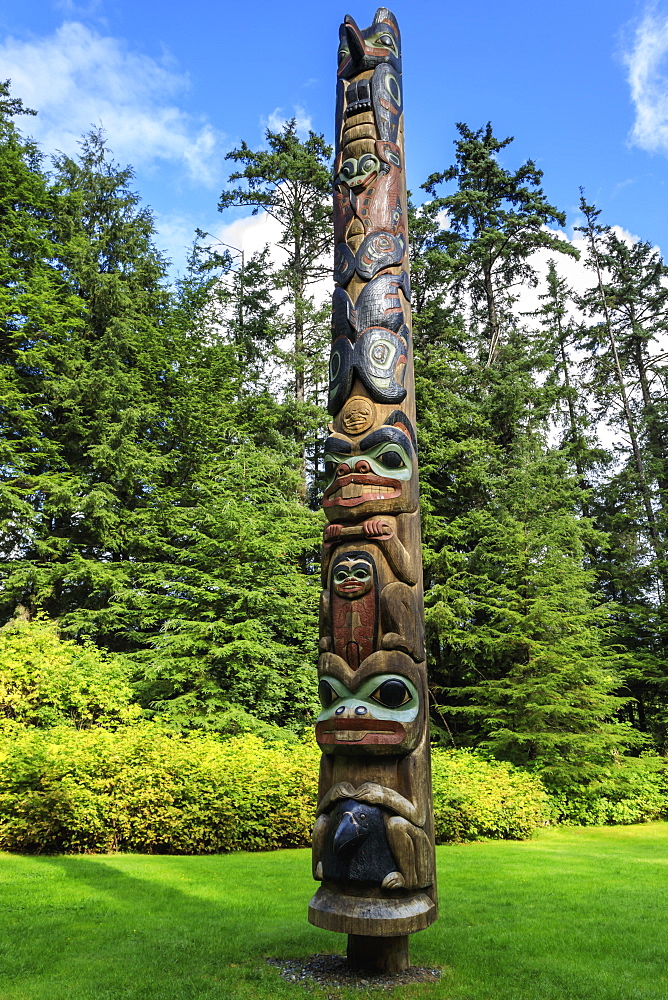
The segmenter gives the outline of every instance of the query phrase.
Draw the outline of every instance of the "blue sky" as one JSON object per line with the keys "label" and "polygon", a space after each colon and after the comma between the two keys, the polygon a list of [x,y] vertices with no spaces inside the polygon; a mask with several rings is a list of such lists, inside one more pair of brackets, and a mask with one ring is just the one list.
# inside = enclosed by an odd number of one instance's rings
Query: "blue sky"
{"label": "blue sky", "polygon": [[[192,0],[186,5],[164,0],[5,0],[0,11],[0,76],[13,78],[15,93],[41,112],[39,118],[22,120],[46,151],[75,151],[77,137],[92,124],[103,124],[118,161],[135,165],[138,189],[157,214],[161,245],[180,267],[195,226],[245,244],[260,241],[271,230],[217,213],[216,204],[230,167],[223,157],[242,140],[259,146],[265,128],[291,116],[332,140],[338,24],[346,12],[366,27],[377,5],[287,0],[282,5],[258,0],[231,3]],[[452,163],[456,120],[476,128],[491,120],[498,136],[514,135],[516,140],[504,153],[503,163],[512,168],[531,156],[544,172],[544,187],[550,200],[568,213],[569,229],[577,222],[578,186],[603,209],[604,221],[668,248],[668,0],[562,0],[546,4],[520,1],[439,4],[433,0],[397,0],[391,6],[399,20],[403,41],[408,185],[416,192],[427,175]]]}

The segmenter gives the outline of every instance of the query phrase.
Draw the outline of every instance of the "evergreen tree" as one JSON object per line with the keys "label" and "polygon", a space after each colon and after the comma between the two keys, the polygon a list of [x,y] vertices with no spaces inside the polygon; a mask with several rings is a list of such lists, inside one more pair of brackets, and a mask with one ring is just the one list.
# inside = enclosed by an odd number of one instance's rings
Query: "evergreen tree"
{"label": "evergreen tree", "polygon": [[281,355],[292,370],[294,435],[302,451],[305,490],[307,477],[306,458],[322,418],[322,412],[311,404],[321,401],[324,388],[325,346],[328,335],[329,310],[320,308],[309,293],[309,286],[331,275],[331,262],[324,257],[330,251],[332,240],[331,177],[329,162],[332,151],[321,136],[311,132],[303,143],[298,137],[296,121],[292,118],[280,132],[266,131],[268,149],[252,151],[245,142],[226,156],[242,166],[230,175],[230,182],[241,180],[247,184],[222,192],[219,204],[220,211],[237,206],[251,206],[254,214],[263,210],[280,224],[281,236],[277,245],[285,255],[274,274],[275,287],[283,292],[281,333],[291,337],[291,349]]}
{"label": "evergreen tree", "polygon": [[[432,210],[446,210],[451,232],[458,238],[449,244],[453,262],[453,280],[457,289],[470,295],[475,308],[482,304],[487,345],[487,363],[492,364],[498,361],[502,339],[504,312],[512,302],[512,290],[520,282],[535,285],[537,280],[531,257],[536,250],[545,249],[577,256],[577,252],[569,242],[548,231],[546,227],[555,223],[564,227],[566,215],[548,202],[540,185],[543,174],[530,159],[513,173],[499,164],[498,154],[513,141],[512,136],[500,141],[493,134],[491,123],[475,132],[463,123],[457,123],[460,138],[456,142],[456,163],[444,171],[432,174],[422,187],[435,199]],[[437,197],[437,188],[442,182],[457,181],[457,189],[453,194]]]}
{"label": "evergreen tree", "polygon": [[[615,693],[620,684],[617,658],[605,641],[609,611],[592,596],[592,573],[584,569],[585,552],[604,541],[582,514],[582,490],[571,464],[571,452],[547,447],[547,429],[562,398],[571,396],[563,368],[563,288],[552,287],[550,306],[534,333],[507,317],[504,341],[497,345],[495,365],[487,365],[478,348],[477,332],[448,307],[448,294],[439,296],[437,270],[440,255],[441,291],[448,280],[448,236],[439,237],[433,213],[430,221],[418,218],[422,233],[413,253],[426,255],[414,270],[418,286],[416,302],[425,302],[426,322],[418,308],[415,320],[418,339],[427,330],[416,364],[425,545],[425,588],[435,725],[450,743],[487,747],[502,757],[537,768],[554,786],[588,778],[638,738],[616,718],[629,699]],[[438,331],[429,318],[434,303],[450,317]],[[435,288],[419,287],[431,275]]]}
{"label": "evergreen tree", "polygon": [[24,109],[20,100],[11,97],[8,82],[0,85],[0,305],[2,320],[0,331],[0,399],[2,455],[0,469],[2,580],[0,605],[4,619],[11,618],[18,604],[34,610],[37,594],[50,589],[48,565],[53,551],[48,542],[61,508],[66,476],[65,442],[54,431],[54,412],[58,405],[59,381],[70,374],[70,343],[82,325],[79,300],[56,262],[61,248],[54,234],[53,221],[58,202],[48,183],[37,146],[18,131],[13,116],[34,113]]}
{"label": "evergreen tree", "polygon": [[589,377],[590,398],[598,405],[598,417],[618,432],[604,482],[600,482],[592,509],[599,525],[608,533],[608,543],[597,556],[597,582],[602,593],[616,603],[614,641],[626,651],[624,667],[625,688],[635,699],[626,707],[625,716],[640,730],[651,733],[658,748],[666,745],[668,706],[668,665],[665,658],[666,610],[666,462],[665,361],[659,340],[665,332],[666,268],[657,251],[645,242],[627,242],[598,220],[601,212],[581,198],[585,224],[581,228],[588,242],[588,262],[596,281],[579,302],[591,321],[580,330],[579,345],[586,352],[584,366]]}
{"label": "evergreen tree", "polygon": [[58,448],[58,459],[47,466],[48,484],[40,501],[43,528],[26,558],[32,567],[32,600],[72,631],[89,635],[106,645],[124,647],[125,639],[114,636],[114,621],[104,622],[108,607],[132,586],[137,548],[142,536],[136,520],[163,466],[161,424],[172,376],[170,339],[164,322],[170,302],[165,280],[165,264],[153,246],[154,225],[151,215],[131,188],[132,170],[119,168],[109,159],[102,134],[95,130],[83,140],[78,160],[62,155],[55,160],[53,227],[58,241],[56,264],[79,309],[68,335],[58,377],[52,381],[48,401],[51,443]]}
{"label": "evergreen tree", "polygon": [[[668,587],[668,566],[666,559],[665,543],[655,509],[653,486],[642,445],[641,429],[628,386],[618,342],[618,336],[610,306],[610,296],[606,290],[605,271],[606,261],[602,252],[610,232],[609,227],[603,226],[597,221],[601,211],[586,202],[582,193],[579,206],[585,218],[585,225],[575,228],[585,234],[587,242],[587,263],[594,273],[597,284],[581,299],[581,306],[591,314],[602,317],[594,330],[587,330],[588,347],[592,353],[590,365],[594,372],[593,391],[601,406],[601,415],[606,414],[613,406],[612,420],[624,430],[630,442],[635,485],[644,513],[648,536],[652,547],[664,594]],[[599,349],[602,337],[607,347],[602,353]]]}

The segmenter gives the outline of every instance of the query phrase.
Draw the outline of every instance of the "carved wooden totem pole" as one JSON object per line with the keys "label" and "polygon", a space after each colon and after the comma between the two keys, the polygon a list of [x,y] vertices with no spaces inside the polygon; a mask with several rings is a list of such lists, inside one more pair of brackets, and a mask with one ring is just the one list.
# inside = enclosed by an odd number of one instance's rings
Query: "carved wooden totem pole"
{"label": "carved wooden totem pole", "polygon": [[423,609],[421,546],[404,164],[400,35],[394,15],[386,8],[378,8],[372,26],[362,31],[348,15],[340,29],[334,197],[335,263],[329,393],[330,434],[324,446],[328,481],[322,502],[329,524],[324,531],[320,633],[319,688],[323,708],[315,729],[322,752],[317,817],[313,838],[313,874],[322,883],[309,905],[309,921],[320,927],[348,934],[348,958],[355,965],[397,971],[408,966],[408,934],[428,927],[437,917]]}

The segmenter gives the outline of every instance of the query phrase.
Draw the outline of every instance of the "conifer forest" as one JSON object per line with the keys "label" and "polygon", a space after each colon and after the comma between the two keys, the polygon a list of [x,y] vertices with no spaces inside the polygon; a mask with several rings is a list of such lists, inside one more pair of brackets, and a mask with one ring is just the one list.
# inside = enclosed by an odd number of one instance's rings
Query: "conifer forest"
{"label": "conifer forest", "polygon": [[[0,88],[1,513],[0,716],[8,724],[94,726],[123,711],[189,740],[307,733],[319,711],[316,676],[324,432],[331,303],[331,149],[320,134],[303,137],[292,120],[255,150],[243,143],[228,154],[229,180],[218,204],[222,221],[235,206],[270,215],[280,226],[280,243],[245,257],[195,231],[187,272],[175,280],[155,244],[155,218],[135,188],[132,167],[117,164],[100,129],[82,137],[78,157],[40,150],[30,138],[31,111],[5,82]],[[454,136],[450,160],[411,194],[410,239],[432,738],[435,748],[475,752],[534,773],[554,796],[662,767],[668,743],[668,269],[648,232],[637,242],[606,221],[606,209],[581,191],[576,241],[565,238],[566,214],[549,200],[550,183],[533,161],[517,162],[511,138],[495,135],[493,124],[442,124]],[[47,697],[16,658],[18,633],[29,661],[75,648],[86,658],[77,695],[89,714],[63,699],[55,677]],[[578,255],[586,283],[570,288],[563,264]]]}

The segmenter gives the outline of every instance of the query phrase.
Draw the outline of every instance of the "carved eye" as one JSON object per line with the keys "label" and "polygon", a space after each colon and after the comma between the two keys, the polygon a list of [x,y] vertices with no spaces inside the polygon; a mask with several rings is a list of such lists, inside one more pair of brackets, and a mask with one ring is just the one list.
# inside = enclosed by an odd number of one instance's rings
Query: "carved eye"
{"label": "carved eye", "polygon": [[325,680],[321,679],[318,686],[318,694],[323,708],[328,709],[339,696],[329,683]]}
{"label": "carved eye", "polygon": [[362,581],[366,581],[369,577],[369,571],[362,567],[355,570],[352,575],[356,579]]}
{"label": "carved eye", "polygon": [[360,158],[358,165],[358,170],[360,174],[367,174],[378,169],[379,165],[377,158],[373,154],[367,153]]}
{"label": "carved eye", "polygon": [[333,461],[325,461],[325,473],[328,478],[332,478],[336,472],[337,464]]}
{"label": "carved eye", "polygon": [[384,681],[372,695],[373,699],[388,708],[395,709],[411,700],[411,694],[408,688],[404,682],[395,678]]}
{"label": "carved eye", "polygon": [[394,165],[399,168],[401,168],[401,161],[400,156],[393,151],[386,150],[385,151],[386,159]]}
{"label": "carved eye", "polygon": [[355,176],[358,165],[357,160],[353,158],[348,158],[342,165],[340,175],[345,179],[349,179]]}
{"label": "carved eye", "polygon": [[345,59],[349,57],[350,51],[348,47],[342,46],[338,51],[338,61],[340,65]]}
{"label": "carved eye", "polygon": [[388,32],[384,32],[369,40],[374,47],[385,47],[391,50],[396,54],[397,50],[394,38]]}
{"label": "carved eye", "polygon": [[388,468],[395,469],[399,469],[406,466],[403,459],[399,453],[395,451],[387,451],[379,456],[379,461]]}
{"label": "carved eye", "polygon": [[371,357],[376,366],[382,369],[388,369],[394,358],[395,350],[393,344],[386,340],[377,340],[373,345],[370,352]]}
{"label": "carved eye", "polygon": [[340,569],[335,572],[334,577],[334,583],[340,584],[344,582],[348,577],[348,571],[345,569]]}

